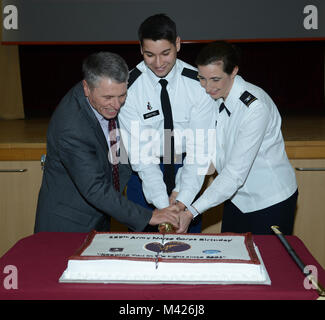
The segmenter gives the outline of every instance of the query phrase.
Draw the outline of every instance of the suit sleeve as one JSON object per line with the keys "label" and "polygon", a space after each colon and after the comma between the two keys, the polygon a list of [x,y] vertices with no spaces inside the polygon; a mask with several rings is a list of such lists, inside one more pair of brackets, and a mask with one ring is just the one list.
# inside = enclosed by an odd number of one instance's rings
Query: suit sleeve
{"label": "suit sleeve", "polygon": [[104,152],[98,148],[98,143],[94,134],[85,129],[77,131],[70,128],[60,134],[58,141],[59,156],[69,175],[81,195],[85,198],[87,202],[98,210],[113,217],[123,224],[136,231],[142,231],[150,220],[152,215],[151,211],[143,208],[128,200],[114,189],[110,173],[110,166],[107,159],[107,164],[100,162],[99,157],[104,156],[98,153]]}

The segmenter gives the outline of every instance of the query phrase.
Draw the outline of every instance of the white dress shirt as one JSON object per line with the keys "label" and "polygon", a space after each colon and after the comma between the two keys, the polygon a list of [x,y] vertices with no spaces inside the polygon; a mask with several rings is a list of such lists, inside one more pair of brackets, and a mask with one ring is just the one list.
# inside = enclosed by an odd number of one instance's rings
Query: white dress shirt
{"label": "white dress shirt", "polygon": [[[161,86],[158,77],[142,61],[137,67],[142,73],[129,88],[126,102],[119,112],[119,118],[122,140],[126,147],[133,170],[137,172],[142,181],[143,191],[147,202],[160,209],[168,206],[169,202],[165,184],[163,180],[163,175],[159,167],[159,158],[163,156],[164,130],[164,118],[160,100]],[[196,69],[177,58],[176,64],[165,78],[168,82],[167,89],[172,109],[174,129],[175,153],[179,155],[186,152],[186,157],[181,171],[177,174],[175,190],[179,191],[178,200],[189,206],[202,186],[205,173],[203,169],[207,167],[209,160],[207,149],[207,129],[214,130],[215,122],[216,103],[205,91],[200,85],[197,79],[182,75],[184,68],[196,71]]]}
{"label": "white dress shirt", "polygon": [[[229,199],[244,213],[260,210],[285,200],[291,196],[297,189],[295,173],[286,155],[284,142],[281,130],[281,118],[276,106],[267,93],[260,88],[243,80],[241,76],[236,76],[229,94],[224,102],[222,98],[217,100],[218,106],[223,102],[230,113],[230,117],[225,110],[216,113],[216,131],[217,147],[212,157],[218,175],[199,199],[191,205],[197,210],[190,210],[195,215],[203,212],[210,208],[220,204]],[[245,91],[247,100],[244,102],[239,99]]]}
{"label": "white dress shirt", "polygon": [[108,153],[108,159],[111,163],[115,163],[119,157],[120,139],[120,134],[118,129],[116,125],[116,133],[115,131],[116,137],[116,144],[114,150],[116,152],[116,156],[112,154],[112,149],[110,143],[110,138],[108,126],[109,121],[102,116],[91,104],[88,98],[86,98],[91,109],[94,113],[100,125],[104,135],[107,142],[109,152]]}

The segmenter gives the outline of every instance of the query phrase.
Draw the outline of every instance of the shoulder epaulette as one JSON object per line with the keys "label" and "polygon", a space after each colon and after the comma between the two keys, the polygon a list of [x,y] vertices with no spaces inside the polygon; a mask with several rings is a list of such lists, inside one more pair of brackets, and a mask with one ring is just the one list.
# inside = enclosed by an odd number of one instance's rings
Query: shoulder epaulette
{"label": "shoulder epaulette", "polygon": [[256,100],[258,99],[253,95],[247,91],[245,91],[240,97],[240,99],[248,108],[250,104]]}
{"label": "shoulder epaulette", "polygon": [[197,78],[198,73],[197,71],[187,68],[183,68],[181,75],[182,73],[182,75],[195,80],[199,81],[198,76]]}
{"label": "shoulder epaulette", "polygon": [[130,73],[129,76],[128,83],[128,87],[129,89],[132,85],[141,74],[142,73],[139,69],[135,67]]}

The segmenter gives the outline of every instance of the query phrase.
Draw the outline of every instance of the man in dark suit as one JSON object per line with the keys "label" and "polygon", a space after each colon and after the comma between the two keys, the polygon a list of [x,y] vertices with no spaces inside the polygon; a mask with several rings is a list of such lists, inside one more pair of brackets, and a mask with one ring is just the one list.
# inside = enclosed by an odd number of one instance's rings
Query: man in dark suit
{"label": "man in dark suit", "polygon": [[164,222],[172,223],[177,229],[179,218],[176,206],[163,209],[148,210],[128,200],[121,194],[130,177],[131,171],[123,145],[119,138],[117,115],[126,98],[127,92],[128,68],[124,60],[118,55],[107,52],[101,52],[90,55],[83,63],[84,80],[80,82],[69,91],[62,100],[52,116],[48,129],[47,138],[47,154],[42,183],[39,195],[34,232],[47,231],[80,232],[88,232],[94,229],[101,231],[109,231],[111,216],[134,231],[142,231],[148,224],[155,225]]}

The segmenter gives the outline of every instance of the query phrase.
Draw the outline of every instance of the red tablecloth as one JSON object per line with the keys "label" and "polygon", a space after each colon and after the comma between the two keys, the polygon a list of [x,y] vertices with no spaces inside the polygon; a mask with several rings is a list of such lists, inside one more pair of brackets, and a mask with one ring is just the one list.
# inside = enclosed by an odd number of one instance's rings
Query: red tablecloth
{"label": "red tablecloth", "polygon": [[[3,278],[0,282],[0,299],[4,300],[13,299],[97,299],[120,300],[201,300],[236,299],[318,299],[318,293],[312,289],[304,289],[304,275],[288,254],[276,236],[254,236],[254,242],[258,246],[272,282],[272,286],[262,285],[210,285],[150,284],[146,285],[130,284],[78,284],[59,283],[58,279],[66,268],[68,259],[82,243],[87,235],[83,233],[39,233],[18,241],[0,260],[0,273]],[[313,265],[317,268],[319,281],[323,284],[325,283],[325,271],[312,256],[299,238],[292,236],[287,236],[288,241],[306,265]],[[17,289],[5,289],[4,280],[7,275],[3,271],[7,265],[14,265],[18,270]]]}

